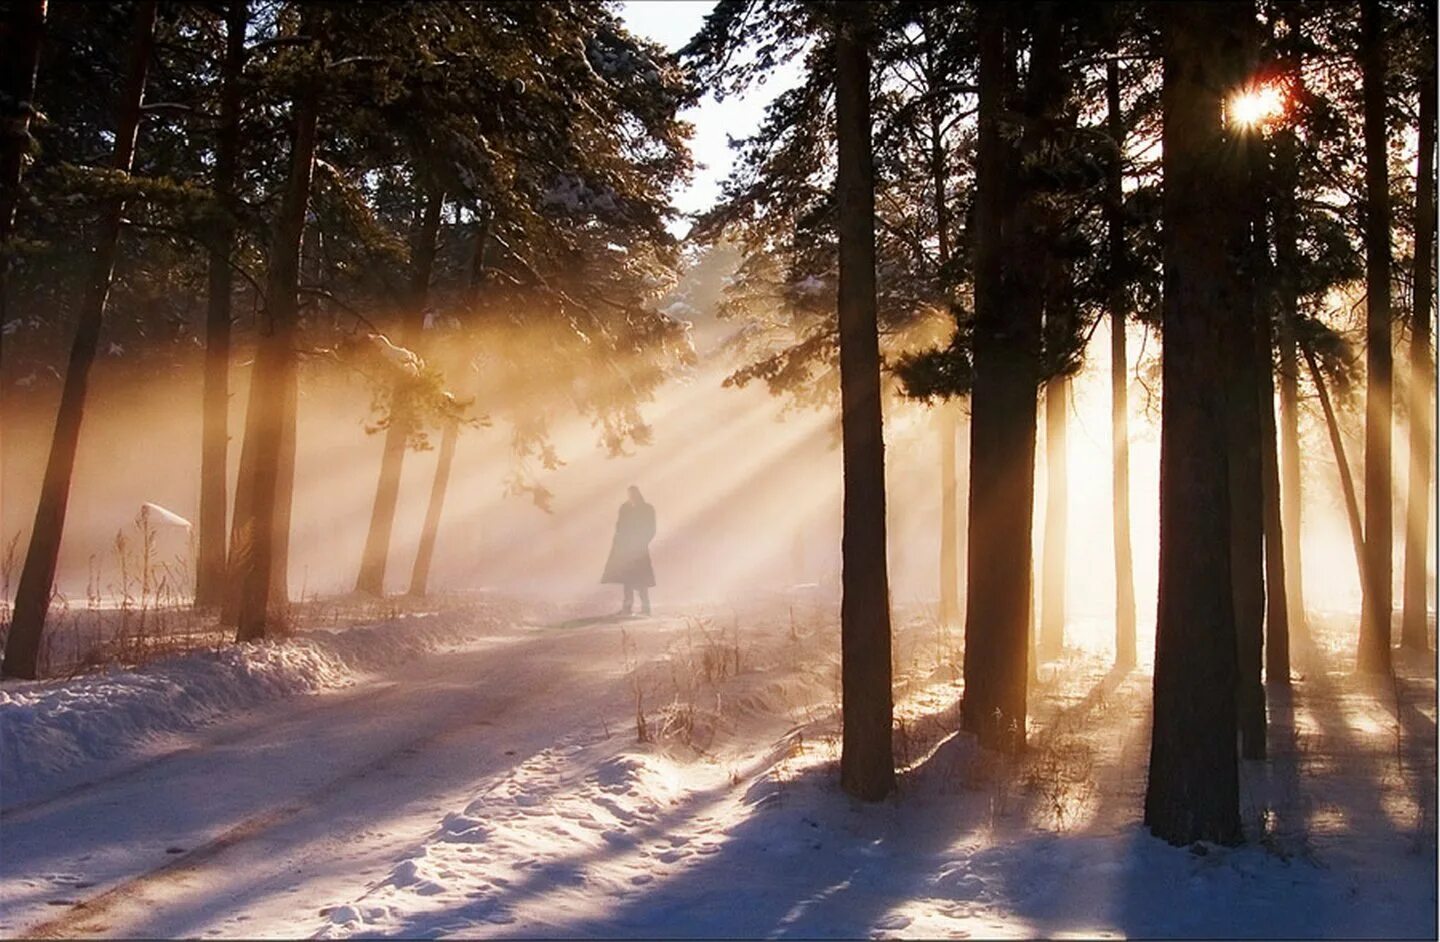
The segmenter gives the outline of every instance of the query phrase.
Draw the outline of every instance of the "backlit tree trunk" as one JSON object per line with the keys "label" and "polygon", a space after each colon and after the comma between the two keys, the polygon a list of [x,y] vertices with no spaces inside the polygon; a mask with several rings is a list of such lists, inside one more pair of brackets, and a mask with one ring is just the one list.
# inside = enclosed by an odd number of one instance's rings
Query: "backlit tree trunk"
{"label": "backlit tree trunk", "polygon": [[1125,137],[1120,98],[1118,63],[1112,58],[1107,64],[1106,90],[1107,100],[1107,126],[1115,147],[1115,156],[1107,171],[1105,210],[1108,252],[1112,278],[1109,296],[1111,348],[1112,518],[1115,573],[1116,665],[1123,668],[1133,667],[1136,661],[1136,623],[1130,519],[1128,416],[1128,368],[1126,334],[1129,294],[1123,280],[1128,272],[1124,231],[1123,174]]}
{"label": "backlit tree trunk", "polygon": [[1358,499],[1349,463],[1345,452],[1340,428],[1321,373],[1313,353],[1307,349],[1301,349],[1306,361],[1321,404],[1341,486],[1356,562],[1363,581],[1366,576],[1364,535]]}
{"label": "backlit tree trunk", "polygon": [[[79,310],[79,321],[70,354],[31,538],[18,588],[3,663],[4,677],[35,678],[39,651],[55,575],[88,386],[110,290],[125,206],[123,196],[107,198],[98,222],[89,276]],[[149,63],[153,50],[157,0],[143,0],[135,6],[129,58],[117,105],[113,168],[123,176],[131,172]]]}
{"label": "backlit tree trunk", "polygon": [[198,551],[195,605],[210,606],[220,603],[225,587],[226,545],[228,425],[228,376],[230,353],[232,273],[230,259],[235,237],[235,193],[241,98],[239,81],[245,59],[245,29],[248,22],[248,0],[231,0],[227,13],[226,51],[223,68],[214,190],[223,211],[213,233],[209,252],[205,368],[203,399],[200,507],[198,526]]}
{"label": "backlit tree trunk", "polygon": [[1356,668],[1362,672],[1389,672],[1391,665],[1392,570],[1391,445],[1392,399],[1391,301],[1390,294],[1391,258],[1386,128],[1385,124],[1387,55],[1385,47],[1383,12],[1380,0],[1363,0],[1361,7],[1362,36],[1360,54],[1363,88],[1366,180],[1364,218],[1366,261],[1366,422],[1364,485],[1366,566]]}
{"label": "backlit tree trunk", "polygon": [[[974,362],[971,426],[968,575],[962,724],[988,748],[1011,750],[1024,747],[1027,683],[1029,674],[1035,433],[1043,280],[1033,276],[1047,265],[1040,210],[1034,198],[1014,185],[1020,155],[1001,127],[1021,30],[1005,28],[1013,9],[983,4],[979,9],[979,138],[977,146]],[[1038,116],[1052,101],[1058,77],[1058,28],[1054,4],[1037,4],[1028,11],[1033,17],[1029,105]],[[1043,123],[1032,120],[1021,146],[1038,151]]]}
{"label": "backlit tree trunk", "polygon": [[960,615],[959,599],[958,518],[958,490],[955,453],[958,434],[958,424],[954,403],[944,402],[937,406],[938,438],[940,453],[941,500],[939,561],[940,573],[940,598],[939,615],[942,624],[951,625],[958,622]]}
{"label": "backlit tree trunk", "polygon": [[[380,474],[356,589],[379,597],[384,594],[384,581],[407,441],[411,433],[413,418],[407,415],[395,414],[386,429]],[[409,308],[402,323],[401,345],[411,350],[417,349],[422,331],[444,195],[438,185],[427,189],[423,215],[413,241]]]}
{"label": "backlit tree trunk", "polygon": [[1069,380],[1064,376],[1051,378],[1045,385],[1046,443],[1046,475],[1047,495],[1044,525],[1040,632],[1038,656],[1047,660],[1057,658],[1063,653],[1065,617],[1066,565],[1065,548],[1068,540],[1067,459],[1067,413]]}
{"label": "backlit tree trunk", "polygon": [[1256,224],[1264,215],[1260,170],[1264,163],[1263,144],[1255,131],[1237,128],[1233,134],[1246,188],[1245,211],[1232,219],[1217,220],[1215,225],[1233,225],[1232,243],[1239,247],[1241,289],[1236,296],[1247,303],[1234,311],[1232,356],[1223,363],[1229,374],[1224,386],[1228,411],[1232,589],[1238,653],[1237,702],[1242,754],[1247,760],[1265,757],[1265,705],[1262,681],[1265,592],[1263,457],[1263,422],[1260,399],[1264,371],[1269,369],[1268,351],[1262,352],[1259,321],[1268,315],[1259,294],[1265,277],[1259,258],[1264,248],[1256,242],[1264,227]]}
{"label": "backlit tree trunk", "polygon": [[1435,369],[1431,355],[1431,321],[1434,289],[1433,270],[1436,217],[1435,197],[1436,99],[1436,10],[1433,2],[1423,5],[1428,26],[1419,105],[1419,155],[1417,173],[1413,306],[1409,355],[1411,383],[1408,495],[1403,591],[1402,646],[1415,650],[1428,650],[1427,560],[1431,530],[1429,516],[1431,489],[1430,463],[1434,456],[1432,389]]}
{"label": "backlit tree trunk", "polygon": [[1164,58],[1163,77],[1163,388],[1160,488],[1160,561],[1152,736],[1144,819],[1153,834],[1176,845],[1203,839],[1229,845],[1241,841],[1236,744],[1236,636],[1230,553],[1229,435],[1223,390],[1236,343],[1235,316],[1251,309],[1232,264],[1244,249],[1234,241],[1243,219],[1243,178],[1222,125],[1223,96],[1243,79],[1245,38],[1254,14],[1251,2],[1183,3],[1160,6]]}
{"label": "backlit tree trunk", "polygon": [[842,398],[843,522],[842,551],[842,788],[862,800],[879,800],[893,791],[891,647],[886,544],[884,459],[877,315],[874,226],[874,176],[871,147],[869,27],[869,10],[859,7],[840,12],[835,44],[838,165],[836,188],[839,247],[839,283],[840,373]]}
{"label": "backlit tree trunk", "polygon": [[[408,595],[422,598],[427,593],[429,576],[459,435],[460,423],[452,419],[444,428],[425,520],[413,568]],[[483,285],[486,247],[488,241],[491,216],[488,212],[483,215],[477,228],[474,261],[472,265],[470,287],[472,298],[477,299]]]}
{"label": "backlit tree trunk", "polygon": [[[1301,537],[1303,495],[1299,439],[1299,366],[1295,330],[1298,317],[1298,274],[1300,265],[1296,195],[1298,183],[1297,141],[1294,130],[1288,126],[1278,129],[1275,145],[1274,203],[1279,394],[1280,484],[1287,621],[1287,637],[1291,650],[1303,650],[1307,637],[1302,574]],[[1287,51],[1288,68],[1296,69],[1300,31],[1303,27],[1301,4],[1292,2],[1284,8],[1288,26]]]}
{"label": "backlit tree trunk", "polygon": [[[277,628],[274,605],[277,560],[283,560],[288,539],[287,476],[293,472],[293,446],[287,444],[287,434],[293,434],[292,388],[295,381],[295,340],[301,242],[308,207],[316,147],[319,94],[315,80],[302,82],[296,96],[289,176],[269,255],[267,286],[268,331],[261,337],[256,357],[246,429],[246,448],[253,456],[248,519],[236,522],[248,536],[248,550],[238,571],[241,587],[237,641],[263,640]],[[305,9],[299,35],[316,39],[318,12],[314,7]],[[286,533],[276,533],[283,524]]]}

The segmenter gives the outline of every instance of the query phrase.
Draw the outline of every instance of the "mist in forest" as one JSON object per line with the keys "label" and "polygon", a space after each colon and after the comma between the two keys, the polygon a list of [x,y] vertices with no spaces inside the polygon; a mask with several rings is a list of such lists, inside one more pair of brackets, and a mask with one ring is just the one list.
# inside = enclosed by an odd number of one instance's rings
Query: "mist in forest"
{"label": "mist in forest", "polygon": [[[447,346],[447,361],[464,365],[446,381],[490,423],[464,429],[460,437],[430,585],[436,591],[512,593],[557,602],[588,600],[600,611],[615,602],[598,581],[617,510],[630,483],[639,485],[660,516],[653,552],[657,571],[657,605],[754,600],[797,590],[839,600],[841,483],[835,411],[793,409],[759,385],[723,386],[735,363],[722,346],[732,327],[693,307],[691,335],[700,357],[681,377],[666,382],[640,410],[654,440],[612,454],[595,422],[557,405],[539,410],[557,467],[514,452],[516,410],[497,366],[526,359],[521,332],[487,348]],[[120,579],[116,533],[135,535],[135,514],[148,501],[195,522],[200,483],[188,470],[200,448],[199,363],[183,364],[171,373],[136,373],[119,357],[101,362],[81,445],[56,584],[58,594],[77,603],[91,592],[114,596]],[[322,359],[302,369],[289,582],[295,599],[349,593],[368,525],[383,437],[374,432],[369,386],[355,370]],[[1068,418],[1067,642],[1098,651],[1111,650],[1114,617],[1107,324],[1100,324],[1092,343],[1092,355],[1071,384]],[[963,405],[927,406],[887,397],[888,570],[894,599],[902,605],[935,606],[940,488],[936,409],[953,407],[962,415],[957,444],[962,553],[968,434]],[[1302,552],[1306,604],[1317,611],[1356,612],[1361,597],[1335,468],[1319,415],[1308,416],[1302,427],[1305,506]],[[1142,658],[1153,646],[1160,397],[1154,338],[1131,328],[1131,503]],[[52,396],[23,394],[6,430],[3,533],[6,545],[25,546],[51,428]],[[403,592],[418,542],[437,457],[433,428],[428,448],[412,452],[406,461],[391,548],[387,589]],[[194,571],[191,531],[161,523],[157,530],[158,555],[178,573]],[[1047,466],[1043,433],[1037,442],[1036,593],[1043,540]],[[243,428],[249,363],[232,367],[231,428]],[[1404,467],[1402,426],[1396,422],[1396,467]],[[229,473],[234,488],[239,453],[232,448]],[[547,493],[514,492],[516,480]]]}

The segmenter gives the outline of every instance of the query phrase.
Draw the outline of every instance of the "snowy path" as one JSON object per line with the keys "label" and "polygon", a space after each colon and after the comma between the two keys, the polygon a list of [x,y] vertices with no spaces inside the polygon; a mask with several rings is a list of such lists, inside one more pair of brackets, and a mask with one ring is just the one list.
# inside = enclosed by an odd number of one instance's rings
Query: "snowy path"
{"label": "snowy path", "polygon": [[[1177,850],[1149,836],[1139,822],[1148,747],[1149,675],[1108,671],[1104,659],[1075,650],[1040,669],[1029,752],[1019,759],[982,753],[954,729],[956,695],[947,640],[921,618],[897,625],[897,753],[905,767],[897,800],[866,806],[849,801],[836,787],[836,628],[820,607],[796,624],[795,609],[489,628],[462,647],[386,669],[349,690],[276,702],[184,738],[176,751],[0,815],[0,935],[132,937],[1059,937],[1433,937],[1436,929],[1434,661],[1406,661],[1398,686],[1364,684],[1341,668],[1300,678],[1290,695],[1271,690],[1272,759],[1245,763],[1241,800],[1248,845]],[[637,710],[658,742],[637,742]]]}
{"label": "snowy path", "polygon": [[[247,922],[281,935],[294,935],[297,918],[340,896],[354,895],[401,849],[427,833],[447,806],[469,795],[475,782],[503,771],[548,746],[561,731],[586,727],[617,682],[618,628],[602,623],[574,630],[534,628],[488,638],[468,649],[418,660],[351,690],[277,703],[196,734],[177,752],[44,802],[16,809],[2,818],[5,851],[0,866],[0,933],[161,937],[213,933],[248,935]],[[654,631],[641,643],[656,644],[664,631]]]}

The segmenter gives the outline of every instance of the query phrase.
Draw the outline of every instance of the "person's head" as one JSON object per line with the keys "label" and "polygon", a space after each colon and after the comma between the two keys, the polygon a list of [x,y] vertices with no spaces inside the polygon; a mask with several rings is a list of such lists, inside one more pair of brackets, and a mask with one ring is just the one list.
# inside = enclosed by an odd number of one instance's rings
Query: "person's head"
{"label": "person's head", "polygon": [[643,503],[643,497],[638,487],[634,485],[628,487],[629,502],[633,504],[638,504]]}

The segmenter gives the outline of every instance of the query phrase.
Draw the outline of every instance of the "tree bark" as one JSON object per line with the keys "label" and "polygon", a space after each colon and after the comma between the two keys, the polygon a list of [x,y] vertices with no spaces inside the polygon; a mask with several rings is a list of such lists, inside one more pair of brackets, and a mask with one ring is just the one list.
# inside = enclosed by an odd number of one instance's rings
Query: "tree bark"
{"label": "tree bark", "polygon": [[[1277,275],[1269,260],[1270,232],[1267,217],[1271,179],[1268,148],[1262,143],[1257,146],[1252,201],[1252,239],[1251,268],[1255,301],[1253,362],[1255,377],[1255,401],[1258,408],[1264,566],[1264,653],[1266,681],[1284,686],[1289,685],[1289,624],[1275,406],[1274,369],[1274,341],[1272,300]],[[1253,733],[1263,747],[1264,727],[1263,687],[1258,729]]]}
{"label": "tree bark", "polygon": [[[1043,282],[1032,274],[1048,265],[1039,208],[1033,194],[1019,192],[1014,175],[1021,162],[1017,149],[1004,135],[1001,125],[1011,86],[1020,29],[1007,29],[1006,17],[1016,15],[1008,8],[983,4],[979,9],[979,138],[977,146],[974,374],[972,401],[963,724],[987,749],[1018,750],[1024,745],[1030,644],[1035,435]],[[1037,153],[1046,129],[1041,119],[1058,83],[1058,25],[1053,3],[1031,7],[1034,42],[1028,105],[1034,113],[1021,146]]]}
{"label": "tree bark", "polygon": [[1045,389],[1046,440],[1046,473],[1047,495],[1043,543],[1041,620],[1038,659],[1050,660],[1062,656],[1064,644],[1066,576],[1066,548],[1068,536],[1067,455],[1067,414],[1069,383],[1067,377],[1057,376],[1046,382]]}
{"label": "tree bark", "polygon": [[[94,362],[116,260],[125,204],[123,197],[108,198],[100,213],[89,278],[79,311],[79,321],[71,351],[30,543],[19,583],[1,671],[6,677],[34,678],[57,565],[91,369]],[[157,0],[142,0],[135,6],[129,59],[118,102],[113,167],[122,175],[131,172],[149,63],[153,50]]]}
{"label": "tree bark", "polygon": [[[1270,316],[1263,300],[1267,231],[1264,224],[1263,169],[1267,157],[1264,142],[1255,131],[1241,128],[1233,136],[1243,168],[1247,210],[1233,219],[1233,242],[1240,247],[1240,289],[1236,296],[1249,303],[1236,309],[1233,321],[1233,356],[1224,362],[1230,372],[1225,388],[1230,444],[1227,453],[1230,479],[1231,565],[1239,674],[1236,689],[1242,756],[1248,760],[1265,757],[1265,700],[1262,678],[1266,588],[1263,415],[1260,397],[1270,359],[1260,322]],[[1250,23],[1248,47],[1253,50],[1256,26]]]}
{"label": "tree bark", "polygon": [[1236,344],[1235,312],[1251,309],[1231,263],[1245,248],[1234,243],[1243,217],[1244,184],[1222,125],[1224,95],[1243,79],[1246,34],[1254,15],[1251,2],[1204,3],[1188,2],[1162,6],[1163,80],[1163,389],[1160,488],[1160,561],[1152,736],[1144,819],[1153,834],[1176,845],[1206,840],[1229,845],[1241,841],[1238,788],[1235,613],[1232,593],[1227,411],[1222,392]]}
{"label": "tree bark", "polygon": [[1436,75],[1436,11],[1434,2],[1423,4],[1427,26],[1419,105],[1419,147],[1417,178],[1412,318],[1409,354],[1411,387],[1407,521],[1404,568],[1401,643],[1407,649],[1423,651],[1429,649],[1428,624],[1427,560],[1430,540],[1429,509],[1431,494],[1430,463],[1434,455],[1432,390],[1436,370],[1431,356],[1431,321],[1434,290],[1433,265],[1436,223],[1435,162],[1437,109]]}
{"label": "tree bark", "polygon": [[[384,596],[384,581],[406,447],[413,425],[413,417],[393,412],[386,429],[380,474],[368,533],[356,586],[357,591],[377,596]],[[402,323],[401,344],[409,349],[416,350],[423,330],[425,311],[436,248],[436,242],[445,194],[437,185],[427,189],[423,213],[412,244],[410,306]]]}
{"label": "tree bark", "polygon": [[1367,673],[1388,672],[1391,667],[1392,571],[1391,421],[1393,411],[1390,284],[1391,270],[1390,221],[1385,114],[1387,58],[1381,0],[1361,0],[1361,63],[1363,92],[1366,181],[1364,218],[1366,261],[1366,423],[1364,484],[1366,567],[1356,670]]}
{"label": "tree bark", "polygon": [[[955,453],[958,431],[958,422],[953,403],[944,402],[937,406],[937,425],[940,453],[941,506],[939,552],[939,616],[942,624],[953,625],[960,620],[959,590],[959,544]],[[929,158],[933,205],[936,220],[937,262],[940,283],[948,304],[951,299],[950,268],[951,263],[950,216],[947,198],[948,172],[943,130],[943,119],[937,91],[941,81],[933,54],[933,37],[929,35],[930,13],[922,17],[922,28],[927,30],[925,73],[930,95],[928,114],[930,151]]]}
{"label": "tree bark", "polygon": [[840,373],[842,396],[843,525],[842,546],[842,724],[841,783],[846,792],[863,800],[880,800],[895,786],[892,747],[891,637],[887,569],[884,456],[877,312],[874,225],[874,174],[871,148],[869,11],[859,7],[842,13],[836,37],[837,224],[839,239],[839,281]]}
{"label": "tree bark", "polygon": [[1340,480],[1357,566],[1362,579],[1362,592],[1367,572],[1365,561],[1365,543],[1358,499],[1349,463],[1345,453],[1341,431],[1321,373],[1313,353],[1309,349],[1301,348],[1320,400]]}
{"label": "tree bark", "polygon": [[958,513],[958,490],[955,452],[958,435],[958,423],[953,403],[943,402],[937,406],[938,437],[940,448],[941,501],[939,554],[940,584],[939,616],[942,624],[951,625],[958,623],[960,616],[959,592]]}
{"label": "tree bark", "polygon": [[226,559],[228,420],[228,374],[230,354],[232,273],[230,262],[235,236],[235,193],[241,100],[240,78],[245,60],[245,31],[248,20],[248,0],[231,0],[227,12],[226,49],[221,78],[220,125],[217,144],[214,189],[221,211],[209,248],[205,367],[202,406],[201,482],[195,605],[205,607],[219,604],[224,595]]}
{"label": "tree bark", "polygon": [[[1303,494],[1299,442],[1299,366],[1294,325],[1298,322],[1298,281],[1300,264],[1296,194],[1298,183],[1297,139],[1293,128],[1284,125],[1277,133],[1275,151],[1274,199],[1277,320],[1279,394],[1280,482],[1287,621],[1287,639],[1291,650],[1304,650],[1308,638],[1303,588],[1301,538]],[[1287,69],[1298,76],[1299,41],[1303,27],[1303,11],[1301,3],[1286,3],[1282,15],[1287,19]]]}
{"label": "tree bark", "polygon": [[[412,572],[408,595],[419,598],[427,595],[430,570],[459,435],[459,421],[449,421],[444,428],[423,529]],[[481,218],[476,234],[474,259],[471,271],[470,290],[473,299],[477,300],[483,285],[486,250],[492,216],[486,212]]]}
{"label": "tree bark", "polygon": [[[319,95],[315,81],[302,82],[296,96],[289,176],[269,255],[267,286],[268,332],[261,337],[252,378],[251,408],[247,413],[246,450],[253,453],[249,519],[240,521],[237,507],[237,523],[248,536],[249,550],[239,572],[242,589],[238,616],[237,641],[263,640],[278,628],[273,605],[277,559],[283,560],[288,539],[288,514],[285,509],[287,466],[287,434],[293,434],[293,413],[288,405],[295,380],[294,342],[298,304],[300,246],[307,214],[316,148]],[[313,39],[319,56],[318,8],[304,8],[299,35]],[[276,533],[284,524],[286,533]]]}
{"label": "tree bark", "polygon": [[1124,280],[1128,272],[1124,225],[1123,177],[1125,134],[1121,103],[1117,60],[1112,58],[1107,64],[1106,85],[1107,109],[1107,127],[1115,148],[1114,159],[1107,169],[1105,212],[1108,251],[1112,278],[1109,294],[1111,351],[1112,523],[1115,572],[1116,667],[1129,668],[1136,664],[1136,622],[1130,512],[1128,417],[1128,359],[1126,337],[1129,296]]}

